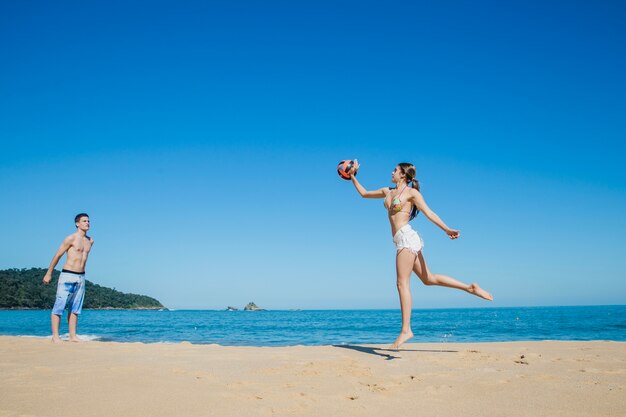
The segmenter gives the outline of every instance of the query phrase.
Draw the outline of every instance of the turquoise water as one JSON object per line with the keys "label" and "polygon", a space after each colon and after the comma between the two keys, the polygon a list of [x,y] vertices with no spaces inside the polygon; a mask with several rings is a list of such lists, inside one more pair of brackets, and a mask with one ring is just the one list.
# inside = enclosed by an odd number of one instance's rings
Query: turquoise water
{"label": "turquoise water", "polygon": [[[401,320],[399,310],[348,310],[235,312],[221,311],[106,311],[84,310],[79,322],[79,335],[90,340],[151,343],[188,341],[192,343],[249,346],[325,345],[350,344],[383,344],[392,342],[399,332]],[[548,307],[414,310],[412,321],[415,337],[412,342],[486,342],[532,340],[603,340],[626,341],[626,306],[582,306],[578,307]],[[47,337],[50,333],[49,311],[0,311],[0,335]],[[66,322],[63,318],[61,332],[67,332]]]}

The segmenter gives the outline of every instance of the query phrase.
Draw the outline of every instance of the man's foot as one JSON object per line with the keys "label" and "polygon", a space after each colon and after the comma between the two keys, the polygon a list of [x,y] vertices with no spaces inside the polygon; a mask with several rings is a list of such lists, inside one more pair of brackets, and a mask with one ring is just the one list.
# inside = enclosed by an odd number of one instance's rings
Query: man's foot
{"label": "man's foot", "polygon": [[392,345],[389,346],[389,349],[393,349],[396,350],[407,341],[414,337],[414,336],[411,330],[407,332],[401,332],[399,336],[397,338]]}
{"label": "man's foot", "polygon": [[491,301],[493,300],[493,296],[488,292],[482,289],[478,284],[474,283],[473,283],[468,290],[468,292],[484,299]]}
{"label": "man's foot", "polygon": [[78,343],[83,342],[83,340],[76,336],[72,336],[74,337],[70,337],[69,340],[71,342]]}
{"label": "man's foot", "polygon": [[53,342],[51,343],[59,344],[57,343],[62,343],[62,340],[57,336],[53,336],[51,340]]}

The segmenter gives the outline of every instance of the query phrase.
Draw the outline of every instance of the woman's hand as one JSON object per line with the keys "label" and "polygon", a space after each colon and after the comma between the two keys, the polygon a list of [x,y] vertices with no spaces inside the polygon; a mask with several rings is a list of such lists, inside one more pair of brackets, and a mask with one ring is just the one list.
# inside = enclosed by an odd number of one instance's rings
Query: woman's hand
{"label": "woman's hand", "polygon": [[360,165],[357,160],[358,159],[354,159],[353,162],[353,164],[349,172],[349,173],[351,176],[356,175],[357,172],[360,166]]}
{"label": "woman's hand", "polygon": [[445,232],[452,240],[457,239],[460,235],[460,234],[459,230],[449,229],[448,228]]}

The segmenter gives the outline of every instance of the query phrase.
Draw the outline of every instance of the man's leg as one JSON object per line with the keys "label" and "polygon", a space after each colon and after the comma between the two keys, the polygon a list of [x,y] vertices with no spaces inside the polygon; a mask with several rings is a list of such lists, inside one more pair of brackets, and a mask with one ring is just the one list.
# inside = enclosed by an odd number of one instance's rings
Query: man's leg
{"label": "man's leg", "polygon": [[61,316],[53,313],[51,316],[52,339],[53,344],[54,343],[60,343],[61,341],[59,334],[60,320]]}
{"label": "man's leg", "polygon": [[52,309],[51,319],[52,335],[52,342],[56,343],[60,343],[61,341],[59,334],[60,322],[65,309],[70,292],[71,286],[65,283],[60,283],[57,287],[57,291],[56,296],[55,303]]}
{"label": "man's leg", "polygon": [[78,314],[72,313],[74,312],[70,312],[68,315],[69,338],[70,342],[79,342],[81,341],[77,336],[76,332],[77,328]]}
{"label": "man's leg", "polygon": [[77,333],[77,325],[78,317],[82,309],[83,304],[84,300],[85,290],[85,283],[84,279],[82,279],[73,286],[73,292],[69,303],[70,307],[70,311],[68,316],[69,338],[70,342],[81,342],[82,340],[78,338]]}

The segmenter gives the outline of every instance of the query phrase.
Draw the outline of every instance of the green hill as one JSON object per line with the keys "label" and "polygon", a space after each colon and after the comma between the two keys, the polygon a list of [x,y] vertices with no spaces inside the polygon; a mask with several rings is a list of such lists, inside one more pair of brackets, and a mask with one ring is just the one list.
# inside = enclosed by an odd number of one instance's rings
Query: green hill
{"label": "green hill", "polygon": [[[56,294],[56,286],[60,272],[53,270],[53,279],[50,285],[44,285],[42,280],[47,270],[39,268],[17,269],[0,270],[0,309],[51,309],[54,303]],[[86,293],[83,308],[88,309],[162,309],[166,308],[157,300],[144,295],[128,294],[98,285],[86,280]]]}

